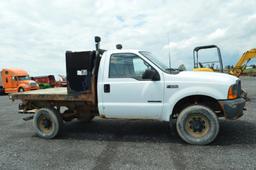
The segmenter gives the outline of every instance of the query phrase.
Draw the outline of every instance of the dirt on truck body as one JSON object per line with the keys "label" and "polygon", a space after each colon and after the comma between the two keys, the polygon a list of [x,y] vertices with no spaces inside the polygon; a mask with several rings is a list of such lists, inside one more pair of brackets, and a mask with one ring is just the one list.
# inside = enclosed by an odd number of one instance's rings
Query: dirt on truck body
{"label": "dirt on truck body", "polygon": [[22,93],[16,93],[10,96],[12,100],[16,100],[18,99],[22,101],[22,102],[19,106],[19,113],[23,113],[24,114],[33,112],[41,108],[55,108],[59,111],[61,112],[61,107],[65,107],[65,111],[62,114],[63,119],[66,121],[71,120],[75,118],[84,118],[84,119],[88,116],[96,116],[97,112],[97,109],[95,101],[96,97],[95,96],[94,90],[92,90],[85,92],[81,94],[69,94],[67,93],[67,89],[63,87],[59,87],[61,88],[53,88],[33,91]]}

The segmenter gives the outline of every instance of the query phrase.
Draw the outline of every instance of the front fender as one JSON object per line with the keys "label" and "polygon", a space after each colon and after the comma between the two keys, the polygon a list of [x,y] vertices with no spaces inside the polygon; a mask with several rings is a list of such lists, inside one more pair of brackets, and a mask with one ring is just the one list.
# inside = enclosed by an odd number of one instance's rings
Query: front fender
{"label": "front fender", "polygon": [[[181,100],[186,97],[197,95],[209,96],[217,100],[220,99],[226,99],[227,95],[226,93],[223,93],[223,91],[216,90],[215,88],[203,87],[186,87],[188,88],[181,89],[175,92],[170,94],[170,97],[166,96],[165,99],[166,99],[164,104],[163,113],[160,118],[160,120],[167,121],[169,121],[171,115],[173,111],[175,105]],[[224,91],[226,91],[225,89]]]}
{"label": "front fender", "polygon": [[26,84],[22,83],[23,84],[19,84],[19,86],[17,88],[17,93],[19,89],[22,88],[26,91],[29,91],[30,86]]}

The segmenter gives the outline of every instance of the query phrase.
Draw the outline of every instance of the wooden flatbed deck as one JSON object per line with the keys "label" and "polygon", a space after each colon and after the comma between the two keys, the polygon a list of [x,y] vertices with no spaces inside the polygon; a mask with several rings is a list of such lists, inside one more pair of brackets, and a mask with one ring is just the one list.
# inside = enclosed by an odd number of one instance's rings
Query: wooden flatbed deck
{"label": "wooden flatbed deck", "polygon": [[14,93],[9,95],[12,100],[34,101],[79,101],[90,102],[94,103],[95,99],[94,94],[90,91],[76,94],[72,94],[72,95],[67,93],[67,88],[63,87],[58,87],[60,88],[53,88],[37,90],[20,93]]}
{"label": "wooden flatbed deck", "polygon": [[29,94],[36,95],[34,94],[39,95],[67,95],[67,88],[65,87],[60,87],[56,88],[50,88],[46,89],[34,90],[21,93],[16,93],[12,95],[24,95]]}

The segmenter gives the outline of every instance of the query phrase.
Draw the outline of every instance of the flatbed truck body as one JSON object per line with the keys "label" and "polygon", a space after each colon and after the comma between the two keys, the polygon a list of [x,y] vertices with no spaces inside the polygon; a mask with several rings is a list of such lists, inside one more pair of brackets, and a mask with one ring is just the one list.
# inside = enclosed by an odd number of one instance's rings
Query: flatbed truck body
{"label": "flatbed truck body", "polygon": [[177,120],[176,128],[179,135],[186,143],[201,145],[208,144],[215,139],[219,131],[219,124],[218,117],[224,117],[227,119],[237,119],[243,115],[243,110],[245,105],[245,101],[241,96],[241,81],[236,77],[221,73],[182,71],[169,68],[152,56],[150,52],[135,50],[110,50],[106,51],[99,48],[100,38],[95,37],[96,47],[95,51],[74,52],[66,51],[67,88],[57,88],[40,90],[28,92],[11,94],[9,99],[22,101],[19,107],[20,113],[31,113],[32,110],[36,112],[32,115],[35,130],[38,136],[48,139],[53,138],[61,132],[63,121],[70,121],[76,118],[87,122],[91,120],[96,116],[104,118],[139,119],[150,119],[162,121],[166,121],[171,123],[173,119]]}

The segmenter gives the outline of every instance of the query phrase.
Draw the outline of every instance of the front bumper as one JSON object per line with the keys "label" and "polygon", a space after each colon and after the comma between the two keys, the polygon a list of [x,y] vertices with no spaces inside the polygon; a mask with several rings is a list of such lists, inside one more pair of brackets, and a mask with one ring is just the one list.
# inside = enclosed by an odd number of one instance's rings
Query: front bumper
{"label": "front bumper", "polygon": [[25,88],[25,91],[37,90],[40,89],[38,86],[33,86]]}
{"label": "front bumper", "polygon": [[243,115],[243,111],[245,106],[246,100],[243,98],[237,98],[239,99],[229,100],[223,100],[219,101],[219,103],[221,106],[224,113],[225,118],[228,119],[234,120],[237,119]]}

